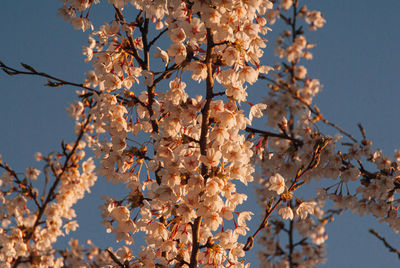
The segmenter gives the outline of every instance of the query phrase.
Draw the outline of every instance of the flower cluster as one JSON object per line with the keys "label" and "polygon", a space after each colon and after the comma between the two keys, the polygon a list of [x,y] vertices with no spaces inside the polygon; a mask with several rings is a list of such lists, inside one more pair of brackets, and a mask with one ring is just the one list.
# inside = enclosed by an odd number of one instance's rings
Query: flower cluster
{"label": "flower cluster", "polygon": [[0,261],[3,267],[8,267],[29,264],[39,267],[62,267],[64,258],[59,257],[53,247],[59,236],[63,236],[76,229],[79,225],[74,219],[76,214],[72,206],[88,192],[98,178],[94,172],[95,168],[93,158],[84,159],[86,143],[81,139],[88,130],[89,119],[84,119],[78,126],[78,137],[76,141],[70,144],[63,144],[63,153],[44,156],[38,153],[35,158],[46,163],[44,174],[45,185],[43,189],[39,189],[37,183],[41,172],[33,167],[28,167],[23,179],[5,162],[0,162],[0,167],[5,170],[0,179],[0,217],[2,225],[0,229]]}
{"label": "flower cluster", "polygon": [[[99,4],[99,0],[65,0],[58,13],[77,30],[91,30],[88,45],[83,47],[84,61],[93,64],[83,84],[68,84],[81,87],[80,100],[66,109],[76,121],[76,141],[69,144],[62,143],[62,153],[45,156],[37,154],[36,159],[45,163],[43,172],[29,166],[22,178],[0,159],[0,167],[5,171],[0,178],[0,261],[3,267],[31,266],[36,267],[109,267],[249,267],[245,255],[253,246],[256,236],[263,249],[259,256],[263,267],[313,267],[325,261],[326,224],[342,211],[348,209],[361,216],[371,214],[389,225],[396,232],[400,231],[400,218],[397,211],[399,200],[396,195],[400,186],[400,151],[395,151],[394,160],[373,149],[360,125],[363,140],[358,140],[325,118],[312,100],[322,87],[318,80],[312,78],[301,60],[311,60],[313,44],[309,43],[304,35],[304,28],[314,31],[324,26],[325,21],[320,11],[310,11],[297,0],[201,0],[109,0],[115,15],[115,19],[94,30],[91,20],[93,4]],[[70,248],[58,252],[52,247],[58,237],[75,230],[78,226],[72,206],[88,192],[99,175],[112,183],[126,185],[127,192],[116,197],[106,196],[100,209],[106,231],[115,235],[115,240],[124,244],[117,249],[99,250],[89,240],[87,250],[75,240],[70,240]],[[265,35],[279,18],[290,28],[282,32],[275,42],[275,55],[283,62],[273,67],[262,64],[262,57],[267,46]],[[242,209],[248,196],[238,190],[255,183],[258,199],[265,212],[257,230],[250,230],[248,223],[254,212]],[[263,102],[253,104],[248,101],[248,87],[265,79],[269,89]],[[301,198],[301,189],[323,178],[329,178],[333,185],[318,190],[314,198]],[[329,136],[319,131],[318,124],[332,125],[339,134]],[[251,127],[254,118],[264,119],[269,130],[261,130]],[[132,245],[138,232],[143,232],[145,243],[133,250]],[[98,162],[96,172],[93,158],[85,158],[85,147],[90,148]],[[377,171],[368,171],[364,166],[365,161],[374,164]],[[0,64],[7,74],[19,74],[16,70]],[[49,81],[48,86],[64,85],[69,83],[55,79],[57,83]],[[30,74],[46,76],[23,64]],[[335,207],[327,209],[324,202],[331,199]],[[37,186],[44,176],[45,187],[39,190]],[[283,247],[281,242],[286,235],[287,246]],[[259,173],[254,176],[257,166]]]}
{"label": "flower cluster", "polygon": [[[88,72],[85,86],[98,86],[100,90],[91,97],[94,104],[88,113],[92,116],[95,135],[88,140],[89,145],[100,159],[99,175],[113,182],[126,184],[130,192],[123,198],[105,197],[105,203],[102,207],[103,222],[108,232],[115,233],[117,241],[124,240],[128,245],[134,242],[133,235],[139,231],[145,232],[147,245],[140,253],[144,257],[134,261],[144,265],[157,263],[161,265],[185,264],[224,265],[228,263],[240,267],[244,256],[243,245],[238,242],[239,236],[245,236],[248,230],[246,222],[253,213],[246,211],[240,211],[236,208],[247,199],[246,195],[237,192],[235,179],[246,185],[253,180],[254,167],[250,160],[253,155],[252,144],[243,133],[254,117],[262,117],[266,104],[254,104],[247,118],[240,104],[246,101],[246,85],[256,83],[259,74],[267,74],[271,68],[260,63],[266,41],[261,36],[267,34],[266,20],[262,17],[272,6],[271,1],[225,1],[220,6],[210,1],[198,2],[176,1],[131,1],[135,8],[142,11],[133,22],[127,22],[121,10],[125,5],[124,1],[113,1],[117,19],[93,32],[89,40],[89,46],[82,49],[87,61],[93,61],[93,71]],[[149,57],[153,44],[166,32],[171,42],[169,47],[154,47],[154,59],[160,58],[163,64],[150,63]],[[191,74],[192,80],[200,82],[198,93],[191,96],[186,84],[181,78],[188,70]],[[155,30],[161,32],[150,41],[150,21],[155,22]],[[68,2],[61,10],[69,8],[83,12],[90,6],[81,9]],[[215,95],[214,89],[222,87],[224,92]],[[152,144],[152,156],[148,153],[147,144]],[[134,139],[140,146],[130,145],[128,141]],[[227,229],[228,221],[233,222],[234,229]],[[133,218],[133,210],[137,210],[138,215]],[[139,139],[147,134],[149,139]],[[201,95],[201,84],[205,93]]]}
{"label": "flower cluster", "polygon": [[[396,197],[398,168],[397,159],[393,161],[379,150],[374,152],[361,126],[362,141],[357,141],[354,137],[324,118],[317,106],[313,102],[313,97],[322,89],[319,80],[309,77],[306,67],[301,64],[302,59],[311,60],[313,56],[310,50],[315,46],[308,42],[303,34],[306,24],[312,32],[324,26],[325,21],[320,12],[307,10],[306,6],[300,7],[300,1],[283,1],[267,14],[273,24],[280,17],[290,29],[282,32],[276,40],[275,54],[286,62],[276,66],[271,78],[267,78],[271,90],[265,100],[268,107],[266,114],[267,123],[272,128],[278,130],[279,134],[263,131],[253,130],[254,133],[260,133],[255,150],[257,157],[255,161],[261,169],[256,188],[260,204],[267,207],[264,223],[268,223],[267,219],[275,208],[278,213],[277,219],[268,221],[272,228],[267,228],[260,240],[266,250],[260,252],[259,256],[264,267],[283,267],[295,265],[299,267],[313,267],[324,261],[325,249],[323,244],[327,237],[324,225],[343,210],[349,210],[361,216],[371,214],[389,225],[395,232],[399,231],[399,216],[396,208],[399,201]],[[295,191],[307,184],[313,183],[323,178],[333,180],[331,187],[318,189],[313,201],[303,201]],[[328,124],[340,132],[333,137],[326,136],[317,127],[317,123]],[[279,241],[281,232],[289,236],[289,243],[286,248],[281,247]],[[377,172],[365,170],[363,162],[370,162],[376,165]],[[324,202],[327,198],[334,202],[334,209],[324,208]],[[346,138],[346,149],[338,143]],[[300,241],[295,242],[296,233],[301,236]],[[360,182],[358,187],[352,183]],[[303,248],[296,252],[297,247]]]}

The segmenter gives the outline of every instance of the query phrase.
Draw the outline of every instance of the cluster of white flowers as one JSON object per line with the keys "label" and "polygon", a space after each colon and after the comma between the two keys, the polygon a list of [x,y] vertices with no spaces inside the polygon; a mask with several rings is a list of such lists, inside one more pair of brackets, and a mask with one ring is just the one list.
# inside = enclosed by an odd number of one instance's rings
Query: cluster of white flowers
{"label": "cluster of white flowers", "polygon": [[[67,109],[76,122],[76,143],[64,144],[60,155],[36,155],[36,160],[45,161],[45,188],[40,191],[35,186],[41,175],[40,171],[32,167],[27,168],[23,180],[0,158],[0,167],[6,171],[0,178],[0,261],[4,267],[23,265],[38,267],[103,267],[108,266],[131,267],[249,267],[244,253],[252,248],[255,236],[262,231],[259,241],[263,248],[259,255],[263,267],[313,267],[325,261],[326,224],[332,220],[335,214],[347,209],[360,215],[371,214],[390,225],[396,232],[400,230],[400,219],[397,211],[398,201],[395,196],[400,186],[400,151],[395,151],[394,161],[379,151],[374,152],[364,133],[361,142],[325,119],[312,100],[322,87],[318,79],[311,79],[305,66],[300,64],[303,59],[312,60],[311,45],[302,34],[306,24],[312,32],[324,26],[325,20],[319,11],[310,11],[297,0],[152,0],[108,0],[115,12],[115,19],[94,31],[90,20],[92,7],[98,0],[65,0],[58,14],[77,29],[92,31],[82,53],[93,66],[79,94],[81,100]],[[106,231],[125,244],[116,250],[99,250],[89,242],[87,251],[74,239],[60,257],[52,246],[59,236],[69,233],[78,227],[72,207],[96,181],[94,162],[91,158],[84,160],[87,145],[99,160],[96,174],[114,183],[124,184],[129,192],[123,196],[113,197],[105,196],[101,211]],[[256,183],[259,202],[265,209],[264,219],[256,231],[250,230],[247,224],[253,213],[239,208],[247,199],[247,195],[238,191],[238,184],[249,185],[254,179],[255,166],[259,167]],[[285,62],[272,67],[261,64],[269,28],[279,17],[291,28],[282,32],[276,40],[275,55]],[[263,103],[247,103],[247,87],[257,82],[260,78],[267,78],[270,90]],[[298,189],[320,178],[331,178],[333,185],[318,191],[314,199],[303,200],[297,193]],[[320,122],[332,125],[348,140],[348,151],[338,149],[341,136],[329,137],[320,132],[316,126]],[[250,127],[254,118],[264,118],[271,132]],[[137,232],[145,233],[145,244],[135,251],[131,248]],[[374,163],[378,171],[370,172],[363,167],[363,160]],[[327,198],[334,202],[334,210],[325,211],[324,203]],[[352,194],[347,186],[356,180],[360,185]],[[281,246],[281,236],[287,236],[288,246]],[[251,106],[247,117],[244,106]],[[49,181],[49,173],[54,177],[54,182]]]}
{"label": "cluster of white flowers", "polygon": [[[40,171],[32,167],[27,168],[24,179],[19,178],[18,174],[14,171],[4,161],[0,166],[6,170],[0,178],[0,218],[1,222],[0,233],[0,257],[1,267],[21,266],[29,264],[39,267],[62,267],[64,258],[58,257],[53,245],[59,236],[63,236],[76,229],[79,225],[74,219],[76,214],[72,206],[88,192],[98,178],[94,173],[95,166],[92,157],[84,160],[86,143],[79,138],[75,142],[64,146],[64,154],[44,156],[38,154],[36,158],[46,162],[46,183],[44,189],[36,188],[34,181],[38,180]],[[81,128],[81,135],[88,130]],[[54,180],[50,181],[50,176],[54,176]]]}
{"label": "cluster of white flowers", "polygon": [[[272,6],[271,1],[224,1],[220,3],[172,0],[168,1],[129,1],[145,15],[140,15],[131,23],[127,22],[122,13],[125,1],[113,1],[117,13],[116,20],[104,25],[89,38],[89,46],[82,49],[87,61],[92,61],[94,69],[87,74],[86,86],[98,86],[101,92],[93,95],[94,106],[90,110],[96,135],[87,140],[97,157],[101,158],[97,173],[111,181],[125,183],[131,192],[123,199],[106,197],[102,213],[107,231],[115,234],[117,241],[123,240],[128,244],[134,243],[133,234],[139,231],[145,232],[147,245],[142,252],[142,257],[135,261],[140,264],[153,263],[164,265],[195,263],[222,265],[228,263],[237,267],[244,265],[241,259],[244,255],[243,245],[238,242],[238,237],[246,235],[248,229],[246,222],[252,213],[247,211],[239,211],[235,208],[246,200],[247,196],[237,192],[234,180],[238,180],[246,185],[254,180],[252,175],[254,168],[250,160],[253,155],[252,143],[246,140],[243,131],[253,118],[262,116],[265,104],[254,104],[247,119],[240,105],[247,97],[245,85],[256,82],[259,74],[266,74],[272,68],[259,64],[266,42],[261,36],[267,34],[266,20],[262,17]],[[148,28],[150,21],[154,22],[156,30],[166,31],[171,42],[168,48],[155,47],[154,58],[160,58],[164,63],[162,72],[151,69],[149,57],[152,44]],[[171,78],[168,86],[162,82],[172,75],[190,71],[193,81],[203,82],[206,94],[201,97],[201,85],[196,96],[190,97],[182,78]],[[66,10],[72,10],[70,17],[78,11],[85,12],[93,2],[77,4],[67,1],[59,14],[67,14]],[[141,133],[150,133],[149,139],[137,147],[129,145],[130,137],[137,140]],[[214,80],[223,86],[228,101],[214,95]],[[153,143],[153,157],[147,156],[147,143]],[[226,228],[226,221],[233,221],[235,228],[231,230]],[[140,215],[132,219],[132,209],[137,209]],[[123,92],[123,97],[118,99],[115,93]],[[139,89],[143,82],[145,89]]]}
{"label": "cluster of white flowers", "polygon": [[[314,45],[307,42],[303,34],[301,20],[308,24],[311,31],[323,27],[325,21],[319,11],[308,11],[305,6],[301,7],[298,1],[283,1],[268,13],[272,24],[280,16],[291,29],[283,31],[276,41],[275,54],[287,62],[276,66],[270,84],[271,91],[264,101],[268,106],[266,113],[269,126],[278,130],[280,134],[270,137],[269,131],[264,133],[255,149],[257,154],[256,164],[261,167],[257,188],[260,204],[269,208],[275,203],[280,217],[270,222],[271,228],[267,228],[260,241],[268,251],[262,250],[259,255],[264,267],[285,267],[295,265],[299,267],[313,267],[324,261],[325,249],[323,244],[327,237],[324,226],[329,221],[333,220],[333,215],[344,210],[349,210],[361,216],[371,214],[387,224],[396,232],[400,230],[399,226],[400,218],[397,211],[398,201],[396,194],[398,187],[397,177],[400,171],[396,156],[394,162],[380,151],[373,152],[371,142],[367,141],[362,129],[363,140],[359,142],[349,134],[332,124],[349,141],[344,149],[337,143],[344,138],[337,134],[334,138],[327,137],[315,127],[317,122],[329,123],[313,103],[313,98],[319,91],[321,87],[319,80],[308,77],[307,69],[299,63],[303,58],[307,60],[313,59],[310,50]],[[318,190],[314,201],[303,201],[293,192],[303,185],[324,178],[332,179],[332,186]],[[279,245],[279,235],[282,231],[289,236],[288,251]],[[378,171],[374,172],[367,171],[362,164],[363,160],[374,163]],[[324,201],[328,199],[334,201],[334,209],[324,214]],[[301,243],[293,242],[295,230],[302,238]],[[357,189],[351,183],[355,181],[361,182]]]}

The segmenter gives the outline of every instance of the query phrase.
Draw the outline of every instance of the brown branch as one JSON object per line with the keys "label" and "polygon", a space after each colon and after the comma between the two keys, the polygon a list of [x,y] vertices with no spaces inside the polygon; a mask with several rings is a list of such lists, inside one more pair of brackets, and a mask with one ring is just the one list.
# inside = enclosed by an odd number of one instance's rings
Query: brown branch
{"label": "brown branch", "polygon": [[145,18],[143,27],[139,26],[139,28],[142,34],[142,39],[144,54],[144,60],[145,70],[150,70],[150,65],[149,67],[150,61],[150,56],[149,51],[150,53],[150,47],[148,41],[149,23],[149,19],[147,18]]}
{"label": "brown branch", "polygon": [[369,229],[369,232],[375,236],[377,238],[382,241],[385,247],[391,252],[396,253],[398,258],[400,259],[400,251],[396,249],[388,243],[386,239],[383,237],[377,232],[373,229]]}
{"label": "brown branch", "polygon": [[[149,113],[150,118],[152,118],[154,114],[153,108],[152,106],[155,100],[155,86],[154,84],[151,86],[147,87],[148,99],[148,105],[146,106]],[[155,133],[158,133],[158,120],[155,118],[150,120],[152,125],[153,131],[151,132]]]}
{"label": "brown branch", "polygon": [[273,137],[290,140],[298,144],[298,145],[302,145],[303,142],[301,140],[291,137],[286,134],[282,134],[270,132],[268,131],[260,130],[250,127],[246,127],[245,131],[252,133],[259,134],[266,137]]}
{"label": "brown branch", "polygon": [[359,123],[357,124],[364,140],[367,140],[366,133],[364,128],[361,123]]}
{"label": "brown branch", "polygon": [[[213,87],[214,83],[212,63],[212,57],[213,49],[214,45],[212,32],[210,28],[207,28],[207,46],[206,57],[205,62],[207,70],[206,91],[206,102],[202,110],[202,115],[201,130],[199,142],[200,146],[200,151],[201,155],[207,155],[207,140],[209,128],[209,123],[211,102],[213,98]],[[199,243],[198,241],[202,217],[198,216],[192,226],[192,249],[190,261],[190,268],[194,268],[198,266]],[[207,178],[206,176],[208,169],[206,165],[202,164],[201,170],[201,174],[205,179],[204,183],[206,183]]]}
{"label": "brown branch", "polygon": [[13,68],[6,65],[2,62],[0,60],[0,68],[5,72],[10,75],[17,75],[21,74],[28,75],[32,75],[41,76],[58,82],[56,83],[50,81],[49,80],[47,85],[50,86],[56,87],[57,86],[67,85],[79,87],[96,93],[101,94],[101,92],[95,89],[85,86],[81,83],[82,84],[71,82],[69,82],[59,78],[53,76],[46,73],[36,71],[34,68],[24,63],[20,63],[24,68],[28,70],[29,71],[21,71]]}
{"label": "brown branch", "polygon": [[109,254],[111,258],[119,267],[123,268],[127,268],[128,266],[123,264],[109,249],[106,249],[106,250]]}
{"label": "brown branch", "polygon": [[181,66],[175,64],[173,65],[168,68],[163,72],[156,78],[154,79],[153,84],[154,86],[158,84],[158,83],[162,81],[170,75],[170,73],[174,71],[175,70],[176,70]]}
{"label": "brown branch", "polygon": [[292,43],[294,43],[297,37],[298,31],[296,29],[297,14],[298,0],[295,0],[292,5],[293,9],[293,19],[291,24],[292,32]]}
{"label": "brown branch", "polygon": [[[24,63],[20,64],[29,71],[23,71],[10,67],[6,65],[0,61],[0,68],[6,73],[10,75],[30,75],[44,77],[50,79],[45,86],[56,87],[66,85],[79,87],[100,95],[104,93],[103,92],[87,86],[81,83],[70,82],[56,77],[43,72],[38,71],[32,67]],[[132,100],[133,100],[134,104],[138,103],[145,107],[147,106],[139,99],[135,96],[131,96]],[[130,100],[120,96],[116,96],[118,100],[124,103],[128,103]],[[93,93],[87,93],[89,94],[82,95],[79,97],[85,96],[89,96]],[[56,81],[58,82],[52,82],[50,80]]]}
{"label": "brown branch", "polygon": [[14,177],[16,184],[18,184],[22,190],[21,186],[25,187],[28,191],[27,194],[28,194],[27,196],[31,198],[34,202],[37,207],[40,208],[40,205],[38,201],[36,193],[35,195],[32,188],[32,184],[27,185],[29,184],[27,182],[21,181],[18,177],[17,173],[5,162],[0,162],[0,168],[2,168],[8,172]]}
{"label": "brown branch", "polygon": [[198,217],[197,217],[192,225],[192,251],[190,259],[190,263],[189,267],[192,268],[196,268],[198,265],[199,245],[200,227],[202,219],[202,217],[200,216]]}
{"label": "brown branch", "polygon": [[293,242],[293,230],[294,232],[293,224],[293,220],[290,220],[288,233],[289,245],[289,251],[288,255],[289,267],[291,268],[295,267],[295,263],[293,261],[293,254],[295,246]]}
{"label": "brown branch", "polygon": [[[213,74],[212,64],[213,42],[213,37],[210,28],[207,28],[207,49],[205,62],[207,70],[206,91],[206,102],[202,110],[202,120],[200,140],[200,150],[202,155],[206,155],[207,140],[209,123],[210,112],[210,108],[211,102],[213,98],[213,87],[214,83]],[[205,166],[203,165],[202,171],[202,175],[205,175],[207,171]]]}
{"label": "brown branch", "polygon": [[268,81],[272,83],[279,88],[285,89],[286,90],[290,93],[291,93],[292,97],[296,99],[306,106],[309,111],[314,115],[319,118],[319,120],[328,125],[334,128],[344,135],[351,139],[352,141],[357,143],[358,141],[349,133],[340,127],[336,124],[329,121],[323,117],[319,110],[314,108],[300,97],[301,96],[297,96],[291,92],[286,84],[281,84],[272,79],[269,78],[264,75],[259,75],[259,79],[267,80]]}
{"label": "brown branch", "polygon": [[308,238],[309,237],[306,237],[297,242],[293,244],[293,247],[295,247],[303,244]]}
{"label": "brown branch", "polygon": [[[297,173],[291,185],[287,190],[287,193],[290,193],[296,190],[303,185],[304,181],[299,183],[299,181],[306,173],[318,166],[320,158],[320,155],[322,151],[326,146],[329,142],[330,138],[318,140],[314,147],[313,156],[309,163],[305,169],[300,168]],[[254,239],[261,230],[267,227],[269,218],[273,212],[283,200],[282,194],[273,206],[272,205],[273,199],[271,205],[267,205],[266,210],[266,214],[264,218],[258,228],[253,235],[249,237],[243,249],[245,251],[251,250]]]}
{"label": "brown branch", "polygon": [[213,94],[214,98],[216,96],[223,96],[227,93],[224,91],[220,91],[222,92],[217,92]]}
{"label": "brown branch", "polygon": [[[133,39],[129,32],[127,31],[125,31],[126,36],[128,39],[129,44],[132,51],[132,54],[139,65],[144,69],[145,63],[142,58],[140,58],[139,54],[134,44]],[[118,9],[114,4],[113,6],[116,12],[116,16],[120,22],[124,23],[122,24],[127,24],[127,23],[120,9]],[[140,20],[138,19],[141,14],[141,12],[140,12],[137,18],[137,21]]]}
{"label": "brown branch", "polygon": [[75,153],[79,144],[79,143],[82,139],[87,127],[89,124],[91,120],[91,115],[88,115],[86,121],[82,126],[79,134],[72,149],[66,157],[65,161],[60,174],[54,174],[56,177],[56,179],[51,187],[48,192],[47,195],[46,199],[43,204],[40,208],[36,219],[31,232],[28,233],[24,239],[25,242],[28,242],[31,238],[33,234],[35,229],[39,224],[48,204],[50,203],[50,201],[54,199],[54,194],[57,187],[61,180],[61,178],[65,173],[67,170],[69,166],[69,162],[72,157]]}
{"label": "brown branch", "polygon": [[149,42],[148,47],[151,48],[154,44],[163,34],[169,30],[168,27],[166,28],[159,33],[154,39]]}
{"label": "brown branch", "polygon": [[329,121],[324,118],[322,118],[321,121],[328,125],[329,125],[334,128],[336,129],[343,134],[349,138],[354,142],[357,143],[358,141],[350,134],[334,123],[333,123]]}

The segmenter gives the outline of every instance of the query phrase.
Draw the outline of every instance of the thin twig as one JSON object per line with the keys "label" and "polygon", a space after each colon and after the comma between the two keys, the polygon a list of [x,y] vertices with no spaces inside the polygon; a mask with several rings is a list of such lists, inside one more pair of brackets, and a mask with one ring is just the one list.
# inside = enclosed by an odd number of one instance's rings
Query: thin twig
{"label": "thin twig", "polygon": [[256,129],[251,127],[246,127],[245,131],[247,132],[259,134],[266,137],[273,137],[290,140],[300,145],[302,144],[302,141],[298,139],[291,137],[285,134],[274,133],[272,132],[261,130]]}
{"label": "thin twig", "polygon": [[106,250],[109,254],[112,260],[120,267],[124,268],[127,267],[123,264],[121,262],[109,249],[106,249]]}
{"label": "thin twig", "polygon": [[382,241],[386,248],[388,248],[390,252],[396,253],[399,259],[400,259],[400,251],[396,249],[388,243],[386,239],[383,237],[377,232],[373,229],[369,229],[369,232],[379,239],[380,240]]}
{"label": "thin twig", "polygon": [[[32,67],[24,63],[20,64],[29,71],[23,71],[10,67],[6,65],[0,61],[0,68],[6,73],[10,75],[31,75],[43,77],[50,79],[48,82],[46,85],[52,87],[56,87],[66,85],[79,87],[98,94],[99,95],[103,94],[103,92],[87,86],[81,83],[70,82],[65,80],[48,74],[43,72],[38,71]],[[133,100],[134,103],[138,103],[145,107],[147,106],[139,99],[135,96],[131,96],[131,100],[128,99],[121,96],[116,96],[118,100],[125,103],[129,102]],[[54,82],[50,81],[51,80],[58,82]],[[91,94],[93,93],[88,93]]]}
{"label": "thin twig", "polygon": [[149,49],[153,44],[154,46],[154,44],[164,33],[168,31],[168,27],[166,28],[159,33],[151,42],[150,40],[148,47],[149,45]]}
{"label": "thin twig", "polygon": [[366,140],[367,139],[365,130],[361,123],[358,123],[358,126],[364,140]]}
{"label": "thin twig", "polygon": [[58,82],[57,85],[54,85],[54,83],[50,84],[46,84],[52,86],[69,85],[79,87],[96,93],[101,94],[101,92],[95,89],[86,86],[82,84],[66,81],[62,79],[53,76],[46,73],[36,71],[34,68],[24,63],[21,63],[22,66],[29,71],[21,71],[6,65],[2,62],[0,60],[0,68],[5,72],[10,75],[17,75],[21,74],[28,75],[35,75],[45,77]]}

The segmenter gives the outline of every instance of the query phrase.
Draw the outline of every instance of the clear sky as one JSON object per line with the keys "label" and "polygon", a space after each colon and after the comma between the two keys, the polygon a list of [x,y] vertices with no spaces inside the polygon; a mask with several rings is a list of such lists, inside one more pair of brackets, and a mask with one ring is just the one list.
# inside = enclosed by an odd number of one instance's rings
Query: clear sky
{"label": "clear sky", "polygon": [[[337,0],[306,0],[308,8],[320,10],[328,22],[323,29],[307,34],[307,38],[318,45],[313,51],[314,59],[308,66],[309,75],[319,79],[325,87],[315,100],[327,119],[338,124],[354,135],[358,135],[357,122],[362,123],[375,148],[381,148],[386,154],[391,156],[395,148],[400,148],[400,104],[399,66],[400,60],[400,23],[399,18],[400,0],[367,0],[359,1]],[[73,138],[73,122],[64,110],[68,103],[76,100],[74,88],[68,87],[50,88],[42,86],[47,82],[39,77],[10,77],[0,73],[0,154],[15,170],[24,171],[27,166],[34,165],[33,154],[39,151],[44,153],[59,150],[62,138],[70,142]],[[84,63],[80,48],[87,43],[87,33],[76,31],[55,15],[62,2],[51,0],[34,1],[30,0],[0,0],[0,31],[2,38],[0,45],[0,60],[11,66],[18,66],[20,61],[29,64],[39,70],[70,81],[82,82],[90,66]],[[372,226],[383,234],[392,245],[400,249],[400,238],[385,226],[381,226],[371,217],[360,217],[345,213],[328,226],[328,261],[323,267],[400,267],[400,261],[367,231]],[[91,195],[75,209],[81,213],[78,217],[81,228],[71,236],[78,237],[82,242],[89,238],[100,247],[107,247],[114,235],[106,235],[100,221],[98,206],[102,195],[117,196],[119,187],[111,187],[100,178]],[[96,21],[96,26],[113,18],[113,12],[96,5],[93,11],[105,17]],[[264,93],[257,88],[254,92],[261,98]],[[254,262],[255,256],[251,255],[249,261]],[[268,39],[273,42],[272,34]],[[255,217],[254,226],[258,223]]]}

